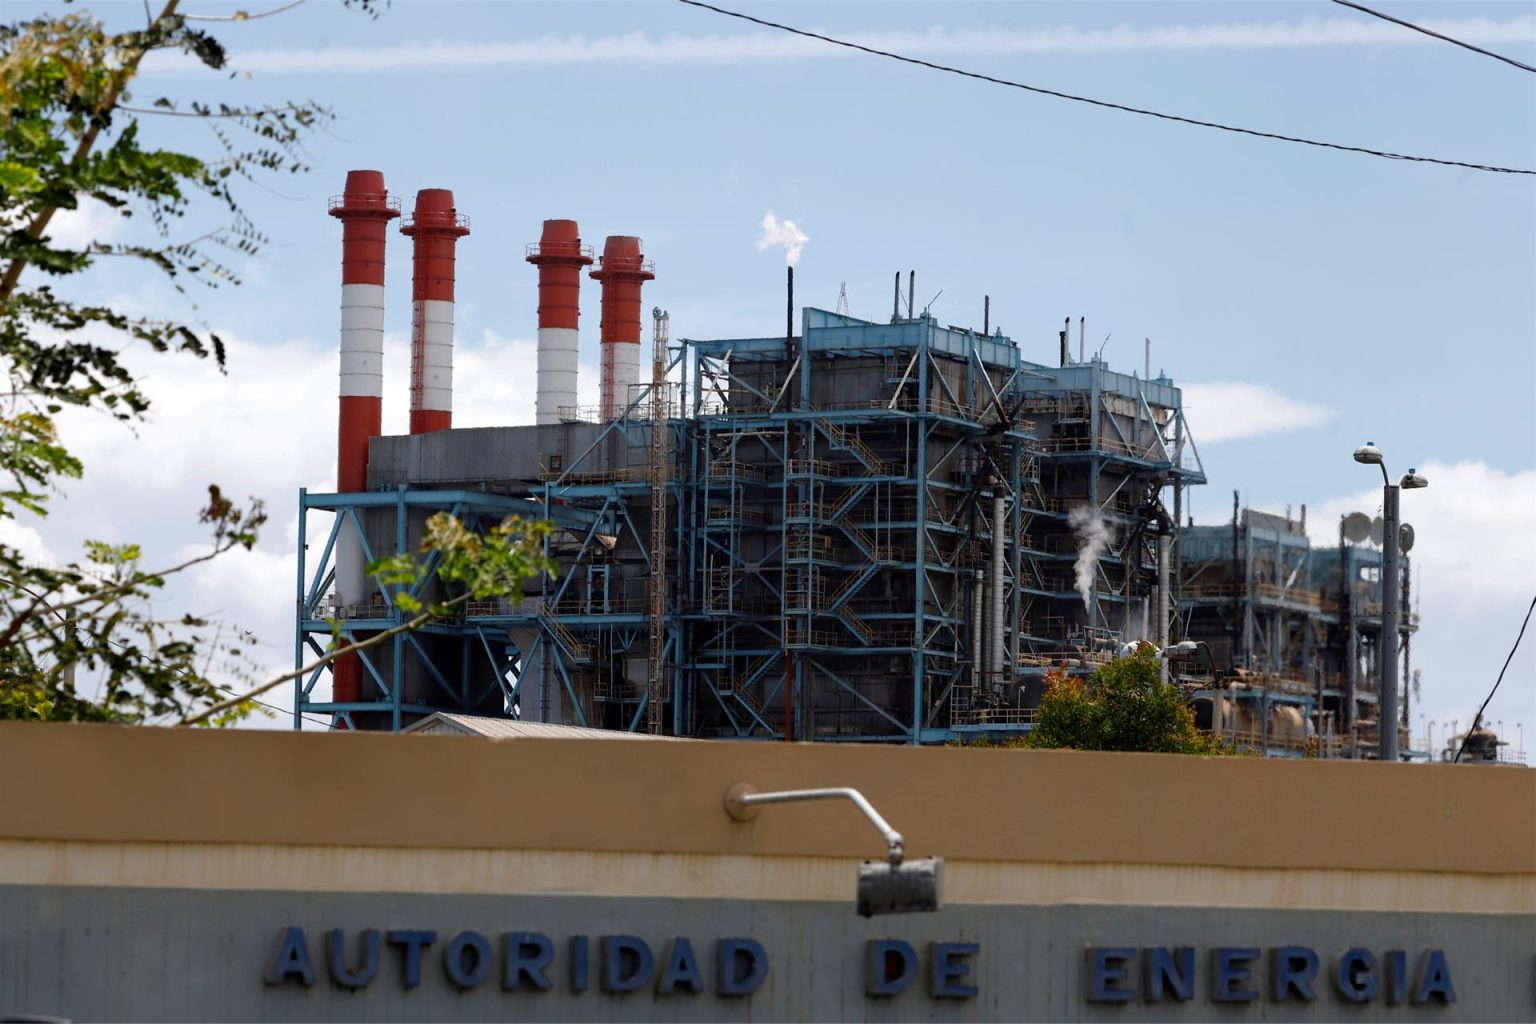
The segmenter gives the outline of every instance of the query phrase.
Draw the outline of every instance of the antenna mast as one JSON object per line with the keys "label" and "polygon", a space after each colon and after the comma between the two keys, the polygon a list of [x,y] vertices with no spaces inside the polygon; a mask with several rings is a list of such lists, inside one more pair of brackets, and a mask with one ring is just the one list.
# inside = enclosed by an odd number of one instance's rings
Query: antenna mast
{"label": "antenna mast", "polygon": [[666,557],[667,505],[666,500],[669,447],[668,400],[665,375],[669,336],[669,314],[658,307],[653,310],[653,367],[651,387],[651,428],[648,475],[651,492],[650,570],[647,587],[649,643],[648,656],[647,731],[654,735],[662,734],[663,688],[663,652],[665,639]]}
{"label": "antenna mast", "polygon": [[843,282],[840,286],[839,294],[837,300],[835,310],[837,314],[845,316],[849,315],[849,309],[846,292],[846,282]]}

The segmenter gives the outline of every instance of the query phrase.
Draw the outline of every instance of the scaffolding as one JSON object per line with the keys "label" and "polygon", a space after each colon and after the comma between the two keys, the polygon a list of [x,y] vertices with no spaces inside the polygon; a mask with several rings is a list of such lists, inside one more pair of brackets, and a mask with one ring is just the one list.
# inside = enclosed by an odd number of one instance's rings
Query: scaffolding
{"label": "scaffolding", "polygon": [[[1226,685],[1195,687],[1202,725],[1217,733],[1243,733],[1238,744],[1274,756],[1373,756],[1379,744],[1379,692],[1381,637],[1381,550],[1374,545],[1349,543],[1340,527],[1338,546],[1314,546],[1308,537],[1304,507],[1300,519],[1242,507],[1236,493],[1229,524],[1186,528],[1184,532],[1179,606],[1181,635],[1209,645],[1212,675],[1219,673]],[[1400,735],[1407,737],[1412,694],[1408,642],[1418,628],[1418,617],[1409,610],[1411,567],[1405,554],[1399,652],[1405,660],[1401,677],[1411,683],[1401,703]]]}
{"label": "scaffolding", "polygon": [[[1048,669],[1086,674],[1134,637],[1156,636],[1157,537],[1176,527],[1184,489],[1205,479],[1173,382],[1116,373],[1098,359],[1055,368],[1026,361],[1014,340],[918,316],[878,323],[807,307],[790,336],[658,342],[658,373],[623,397],[610,420],[594,410],[562,410],[564,423],[374,439],[369,480],[370,500],[444,493],[451,485],[492,502],[484,510],[455,504],[474,518],[512,506],[555,522],[546,550],[559,572],[530,582],[523,603],[491,602],[435,629],[468,649],[467,633],[498,658],[494,682],[503,713],[535,720],[702,737],[922,743],[1027,731]],[[1099,522],[1107,546],[1080,580],[1083,517]],[[305,710],[341,712],[311,701]],[[1171,489],[1174,515],[1162,508]]]}

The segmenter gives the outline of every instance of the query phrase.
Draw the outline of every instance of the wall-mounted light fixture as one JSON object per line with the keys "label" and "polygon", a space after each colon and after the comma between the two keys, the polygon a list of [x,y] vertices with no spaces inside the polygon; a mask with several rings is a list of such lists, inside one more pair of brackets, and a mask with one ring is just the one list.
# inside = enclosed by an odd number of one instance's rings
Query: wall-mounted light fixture
{"label": "wall-mounted light fixture", "polygon": [[859,915],[867,917],[884,914],[938,911],[941,905],[942,858],[904,859],[904,840],[900,833],[893,829],[857,789],[843,787],[758,793],[750,784],[739,783],[727,789],[724,800],[725,809],[734,820],[745,822],[756,818],[764,804],[829,799],[846,799],[852,802],[882,835],[888,846],[888,861],[865,861],[859,867],[856,890],[856,908]]}

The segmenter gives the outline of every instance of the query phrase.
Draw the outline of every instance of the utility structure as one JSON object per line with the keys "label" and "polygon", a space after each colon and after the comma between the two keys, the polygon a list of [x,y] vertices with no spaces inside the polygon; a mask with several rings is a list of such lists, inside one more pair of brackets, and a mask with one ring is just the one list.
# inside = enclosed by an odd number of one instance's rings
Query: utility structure
{"label": "utility structure", "polygon": [[470,233],[468,218],[457,213],[452,192],[445,189],[423,189],[417,193],[413,213],[402,222],[401,233],[413,239],[413,291],[409,430],[413,435],[448,429],[452,423],[454,301],[456,248],[458,239]]}
{"label": "utility structure", "polygon": [[629,404],[632,390],[639,380],[641,334],[641,290],[644,282],[654,279],[654,265],[643,257],[641,239],[633,236],[610,236],[606,239],[602,258],[589,275],[602,286],[600,409],[601,420],[608,421],[618,417]]}
{"label": "utility structure", "polygon": [[667,589],[665,568],[667,564],[667,489],[670,452],[669,406],[665,374],[669,343],[669,315],[658,307],[653,312],[653,357],[650,398],[651,411],[648,470],[648,480],[651,492],[650,515],[650,537],[651,557],[648,591],[647,729],[652,734],[660,734],[663,729],[665,630]]}
{"label": "utility structure", "polygon": [[[342,222],[342,264],[337,483],[338,492],[366,491],[369,441],[382,432],[384,288],[388,222],[400,215],[400,203],[387,192],[383,174],[375,170],[355,170],[348,173],[343,194],[329,199],[328,213]],[[367,560],[358,532],[348,530],[337,539],[334,568],[335,606],[341,617],[368,600]],[[343,704],[357,701],[361,692],[361,667],[355,654],[335,660],[333,698]]]}
{"label": "utility structure", "polygon": [[[1101,359],[1033,359],[1015,339],[915,312],[915,278],[907,275],[907,311],[881,323],[788,302],[786,330],[757,337],[668,339],[668,318],[659,313],[650,381],[638,381],[641,285],[656,275],[635,236],[610,235],[592,276],[602,284],[603,403],[593,411],[539,400],[543,423],[375,438],[361,491],[301,497],[303,511],[338,513],[324,542],[301,548],[297,657],[330,639],[327,600],[336,537],[353,529],[368,554],[414,550],[429,514],[448,510],[479,530],[513,513],[552,521],[546,552],[559,571],[528,583],[522,601],[484,601],[364,654],[373,690],[363,702],[325,701],[323,671],[296,683],[297,710],[327,712],[361,728],[394,728],[443,709],[683,736],[918,743],[1028,731],[1048,671],[1085,675],[1112,658],[1126,639],[1164,636],[1177,572],[1183,492],[1205,479],[1173,380],[1114,371]],[[540,326],[570,330],[569,304],[557,325],[541,309],[575,301],[573,287],[548,276],[586,265],[573,224],[545,234],[529,259],[541,275]],[[400,623],[391,588],[377,588],[362,619],[345,621],[344,636]],[[432,581],[414,589],[425,599],[440,593]],[[990,301],[976,311],[991,328]],[[563,390],[559,373],[540,380]]]}
{"label": "utility structure", "polygon": [[582,244],[575,220],[551,219],[544,222],[540,241],[528,246],[526,260],[538,268],[539,307],[538,312],[536,423],[541,426],[560,422],[562,409],[574,410],[578,402],[579,297],[582,270],[593,263],[592,247]]}
{"label": "utility structure", "polygon": [[[1199,725],[1243,747],[1272,756],[1302,757],[1310,750],[1323,757],[1367,757],[1379,750],[1382,723],[1380,679],[1387,654],[1383,599],[1384,551],[1372,532],[1369,518],[1358,513],[1340,521],[1336,545],[1317,544],[1309,538],[1305,505],[1298,518],[1244,507],[1234,493],[1233,519],[1225,525],[1186,526],[1181,535],[1179,635],[1208,644],[1211,664],[1179,663],[1178,679],[1193,693]],[[1403,614],[1395,630],[1404,639],[1418,629],[1418,616]]]}

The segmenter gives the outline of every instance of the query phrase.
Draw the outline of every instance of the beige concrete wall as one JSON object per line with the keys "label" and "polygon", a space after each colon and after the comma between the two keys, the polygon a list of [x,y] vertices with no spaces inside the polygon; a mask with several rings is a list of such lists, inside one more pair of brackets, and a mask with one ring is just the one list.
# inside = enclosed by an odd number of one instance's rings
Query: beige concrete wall
{"label": "beige concrete wall", "polygon": [[848,858],[876,856],[882,844],[851,808],[834,804],[769,807],[752,823],[733,822],[722,810],[723,793],[732,783],[747,782],[760,789],[845,785],[859,787],[907,838],[909,853],[988,863],[1120,864],[1524,876],[1536,874],[1536,772],[1512,768],[1188,758],[1178,756],[718,742],[643,744],[609,741],[142,729],[6,722],[0,725],[0,777],[7,779],[0,840],[281,845]]}

